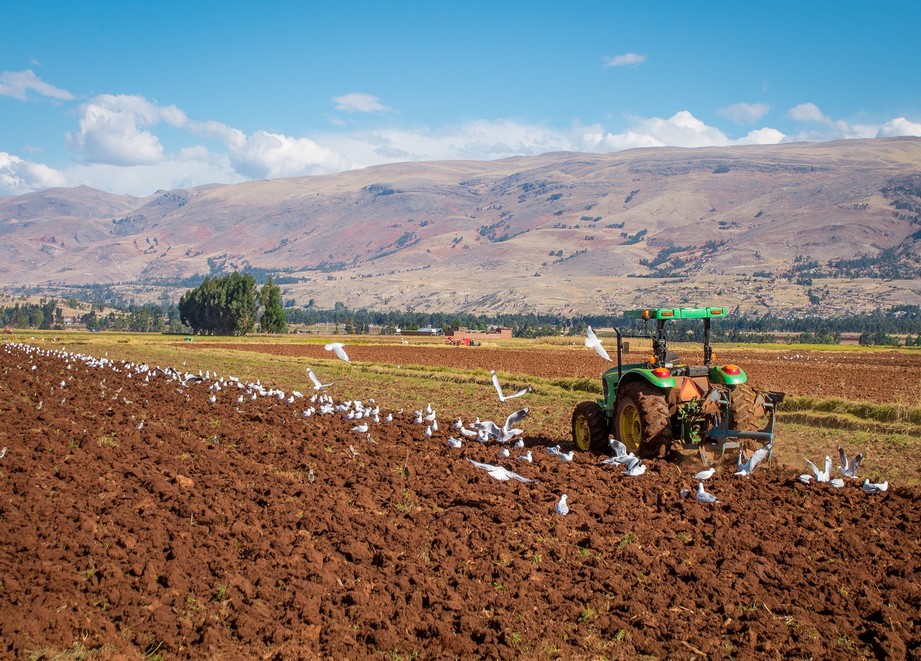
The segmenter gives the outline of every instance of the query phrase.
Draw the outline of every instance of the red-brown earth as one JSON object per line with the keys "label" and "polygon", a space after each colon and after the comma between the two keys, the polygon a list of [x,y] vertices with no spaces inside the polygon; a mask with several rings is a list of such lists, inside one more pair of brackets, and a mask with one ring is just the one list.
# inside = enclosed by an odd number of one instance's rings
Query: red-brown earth
{"label": "red-brown earth", "polygon": [[[752,383],[764,390],[774,390],[790,394],[873,402],[895,402],[918,406],[921,401],[921,352],[876,351],[870,352],[793,350],[783,353],[773,350],[719,350],[719,363],[737,363],[743,367]],[[552,349],[508,349],[380,344],[373,345],[351,344],[348,348],[349,357],[356,363],[371,362],[399,365],[427,365],[470,370],[496,370],[501,373],[524,374],[547,378],[571,377],[597,379],[601,371],[611,366],[590,350]],[[216,343],[199,342],[181,345],[191,350],[213,348],[260,352],[282,356],[328,359],[332,354],[321,344],[300,344]],[[699,364],[703,360],[699,351],[681,355],[690,364]],[[649,353],[634,352],[624,356],[624,362],[645,360]]]}
{"label": "red-brown earth", "polygon": [[[566,464],[544,450],[566,439],[524,437],[535,461],[500,460],[497,445],[467,442],[460,450],[447,446],[448,424],[427,438],[408,412],[359,434],[341,414],[302,416],[306,400],[289,404],[273,396],[237,402],[237,388],[209,391],[209,383],[181,386],[174,380],[136,373],[124,365],[97,367],[8,345],[0,353],[0,445],[9,449],[0,462],[0,656],[41,658],[96,651],[103,657],[138,655],[167,658],[598,658],[855,658],[921,658],[921,489],[894,487],[870,496],[851,480],[841,489],[797,483],[795,473],[776,466],[760,469],[749,479],[719,473],[706,485],[722,502],[708,506],[679,492],[697,485],[679,465],[650,459],[646,475],[628,479],[587,453]],[[542,375],[548,361],[513,352],[495,352],[491,369]],[[498,482],[464,458],[503,464],[536,482]],[[462,360],[476,360],[475,350],[436,348]],[[352,360],[374,360],[371,347],[353,346]],[[558,516],[553,506],[565,491],[572,512]],[[579,363],[568,356],[565,376],[578,375]],[[381,416],[390,411],[381,392]]]}

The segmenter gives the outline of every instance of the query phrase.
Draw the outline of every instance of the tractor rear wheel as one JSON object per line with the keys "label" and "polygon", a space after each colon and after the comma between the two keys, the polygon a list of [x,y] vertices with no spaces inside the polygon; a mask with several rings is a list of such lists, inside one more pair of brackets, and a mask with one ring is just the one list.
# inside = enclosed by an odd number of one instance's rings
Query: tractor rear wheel
{"label": "tractor rear wheel", "polygon": [[743,383],[732,388],[730,394],[730,411],[729,428],[740,431],[759,431],[763,426],[762,421],[765,415],[762,397],[754,391],[750,385]]}
{"label": "tractor rear wheel", "polygon": [[572,437],[577,450],[584,451],[601,452],[607,449],[609,436],[607,418],[603,410],[595,401],[585,401],[577,405],[572,416]]}
{"label": "tractor rear wheel", "polygon": [[630,451],[646,457],[656,456],[663,447],[667,453],[670,448],[673,438],[667,403],[663,392],[646,381],[635,381],[622,385],[618,390],[614,413],[614,427],[615,435]]}

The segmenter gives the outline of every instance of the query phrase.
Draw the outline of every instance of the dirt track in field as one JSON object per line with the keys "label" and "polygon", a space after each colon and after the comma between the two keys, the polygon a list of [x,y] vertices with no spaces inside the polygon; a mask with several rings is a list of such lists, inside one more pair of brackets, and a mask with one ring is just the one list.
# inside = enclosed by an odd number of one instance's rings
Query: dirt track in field
{"label": "dirt track in field", "polygon": [[[858,352],[852,351],[757,351],[719,350],[719,363],[735,363],[743,367],[752,383],[761,389],[785,392],[789,394],[874,402],[898,402],[914,406],[921,406],[921,352],[910,353],[891,351]],[[496,370],[501,373],[524,374],[545,378],[596,378],[611,365],[588,349],[514,349],[483,347],[457,347],[401,345],[368,345],[354,344],[347,347],[351,359],[356,363],[369,362],[399,365],[422,365],[470,370]],[[218,347],[288,356],[327,359],[333,355],[320,344],[213,344],[199,342],[182,345],[190,350]],[[635,352],[624,356],[624,362],[642,362],[648,354]],[[702,362],[702,355],[688,354],[681,357],[694,365]]]}
{"label": "dirt track in field", "polygon": [[[843,489],[799,485],[790,472],[770,467],[747,479],[718,474],[707,485],[723,502],[707,506],[678,492],[696,485],[678,465],[649,460],[646,475],[627,479],[586,453],[567,464],[545,452],[546,439],[526,438],[534,463],[499,458],[497,445],[469,442],[459,449],[447,446],[448,424],[428,438],[406,413],[359,434],[342,414],[301,416],[308,403],[269,396],[236,401],[243,391],[226,382],[221,392],[141,373],[127,365],[90,366],[83,362],[6,345],[0,353],[0,445],[9,449],[0,462],[0,656],[17,658],[96,650],[105,658],[144,654],[166,658],[514,658],[792,658],[919,658],[921,632],[921,489],[894,488],[871,497],[850,480]],[[502,464],[537,482],[497,482],[464,458]],[[525,373],[516,362],[534,359],[505,351],[486,367]],[[480,359],[476,349],[440,349],[460,361]],[[553,506],[561,493],[569,494],[571,514],[559,517]],[[369,347],[354,346],[353,360],[379,360]],[[543,355],[533,369],[549,369]],[[382,392],[381,416],[389,412]]]}

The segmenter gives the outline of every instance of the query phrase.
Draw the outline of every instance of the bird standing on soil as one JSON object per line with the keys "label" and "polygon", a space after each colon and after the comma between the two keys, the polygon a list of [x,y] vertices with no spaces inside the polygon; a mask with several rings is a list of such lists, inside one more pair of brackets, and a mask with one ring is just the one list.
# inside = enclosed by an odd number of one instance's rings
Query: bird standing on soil
{"label": "bird standing on soil", "polygon": [[516,398],[529,393],[533,390],[530,385],[510,395],[505,395],[497,374],[495,370],[491,370],[492,382],[498,394],[500,402],[504,402],[510,399]]}
{"label": "bird standing on soil", "polygon": [[715,467],[710,468],[696,473],[693,477],[693,479],[701,481],[705,481],[711,477],[715,474]]}
{"label": "bird standing on soil", "polygon": [[696,496],[698,501],[702,503],[717,503],[721,501],[712,494],[704,490],[703,482],[699,482]]}
{"label": "bird standing on soil", "polygon": [[812,470],[814,474],[816,481],[820,483],[828,483],[830,479],[831,466],[832,462],[830,456],[825,456],[825,466],[824,471],[820,471],[816,465],[807,458],[805,460]]}
{"label": "bird standing on soil", "polygon": [[561,515],[567,515],[569,512],[568,499],[568,495],[564,493],[561,495],[556,504],[556,512]]}
{"label": "bird standing on soil", "polygon": [[592,348],[605,360],[611,362],[612,360],[607,353],[601,342],[594,333],[590,326],[587,326],[587,331],[586,329],[587,336],[584,341],[585,347]]}
{"label": "bird standing on soil", "polygon": [[326,344],[324,348],[329,351],[333,351],[335,355],[345,362],[350,363],[350,360],[344,349],[344,343],[334,342],[332,343]]}
{"label": "bird standing on soil", "polygon": [[888,481],[880,483],[872,483],[867,479],[865,479],[861,486],[864,491],[869,494],[884,492],[888,490]]}

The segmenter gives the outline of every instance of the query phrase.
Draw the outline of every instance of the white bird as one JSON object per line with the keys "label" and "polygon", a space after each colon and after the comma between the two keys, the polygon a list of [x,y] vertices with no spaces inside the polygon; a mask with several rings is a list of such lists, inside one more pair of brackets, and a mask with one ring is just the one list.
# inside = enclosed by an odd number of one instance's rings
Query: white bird
{"label": "white bird", "polygon": [[834,478],[830,480],[830,485],[835,488],[843,488],[845,484],[844,480],[841,478]]}
{"label": "white bird", "polygon": [[843,476],[855,479],[857,478],[856,472],[862,459],[862,453],[858,453],[853,460],[849,460],[842,446],[838,445],[837,447],[841,464],[838,469]]}
{"label": "white bird", "polygon": [[492,382],[498,394],[500,402],[504,402],[508,400],[522,396],[532,391],[532,389],[530,385],[510,395],[505,395],[504,393],[497,374],[495,370],[491,370]]}
{"label": "white bird", "polygon": [[362,423],[351,428],[351,431],[360,433],[364,433],[368,431],[369,427],[368,423]]}
{"label": "white bird", "polygon": [[313,383],[313,389],[318,391],[326,388],[334,384],[332,382],[324,384],[320,381],[309,366],[306,370],[308,376]]}
{"label": "white bird", "polygon": [[532,451],[528,450],[526,454],[521,456],[518,456],[517,459],[525,461],[532,464],[533,460]]}
{"label": "white bird", "polygon": [[797,477],[798,481],[804,484],[809,484],[815,479],[814,475],[806,474],[802,474]]}
{"label": "white bird", "polygon": [[830,480],[831,465],[832,463],[830,457],[826,455],[825,462],[825,467],[824,471],[820,471],[816,465],[808,459],[805,459],[813,471],[816,481],[820,483],[828,483]]}
{"label": "white bird", "polygon": [[337,357],[346,362],[350,364],[350,360],[344,349],[344,343],[334,342],[325,345],[325,349],[329,351],[333,351]]}
{"label": "white bird", "polygon": [[679,494],[681,498],[687,498],[691,493],[690,489],[683,489],[681,490],[680,490]]}
{"label": "white bird", "polygon": [[212,394],[209,398],[209,403],[214,404],[216,401],[216,395]]}
{"label": "white bird", "polygon": [[454,437],[449,437],[447,442],[450,446],[454,448],[458,448],[462,447],[462,440]]}
{"label": "white bird", "polygon": [[513,479],[525,483],[535,482],[534,480],[524,477],[514,472],[508,470],[502,467],[479,462],[473,460],[468,458],[468,462],[481,469],[486,470],[490,477],[500,481],[506,481]]}
{"label": "white bird", "polygon": [[711,468],[701,471],[697,473],[693,476],[693,479],[701,481],[707,480],[715,474],[715,468],[711,467]]}
{"label": "white bird", "polygon": [[862,489],[868,494],[884,492],[888,490],[888,481],[880,483],[870,483],[868,479],[865,479],[861,486]]}
{"label": "white bird", "polygon": [[500,451],[499,456],[502,458],[508,458],[510,455],[510,451],[507,447],[505,448],[504,448]]}
{"label": "white bird", "polygon": [[604,360],[608,361],[612,360],[607,353],[601,342],[594,333],[590,326],[587,326],[587,336],[584,341],[585,346],[594,349]]}
{"label": "white bird", "polygon": [[647,466],[641,462],[637,457],[629,464],[628,464],[626,469],[623,473],[624,476],[638,476],[643,474],[647,471]]}
{"label": "white bird", "polygon": [[627,455],[628,453],[626,445],[618,440],[610,436],[609,440],[609,444],[614,454],[612,455],[616,458],[617,457],[622,457]]}
{"label": "white bird", "polygon": [[742,453],[740,448],[738,463],[738,469],[735,473],[735,475],[746,476],[750,476],[755,469],[768,455],[770,448],[766,446],[761,448],[760,448],[753,453],[746,463],[742,464],[741,461]]}
{"label": "white bird", "polygon": [[702,503],[716,503],[721,501],[714,496],[715,495],[709,493],[704,490],[703,482],[699,482],[696,496],[698,501]]}
{"label": "white bird", "polygon": [[556,512],[561,515],[567,515],[569,512],[569,507],[567,502],[568,498],[568,495],[564,493],[560,497],[556,504]]}
{"label": "white bird", "polygon": [[567,453],[560,452],[556,455],[563,461],[568,463],[573,461],[575,452],[571,450]]}
{"label": "white bird", "polygon": [[522,439],[517,440],[513,446],[513,447],[517,449],[520,449],[524,447],[524,440]]}
{"label": "white bird", "polygon": [[525,407],[514,412],[507,417],[502,429],[507,431],[529,414],[529,408]]}

